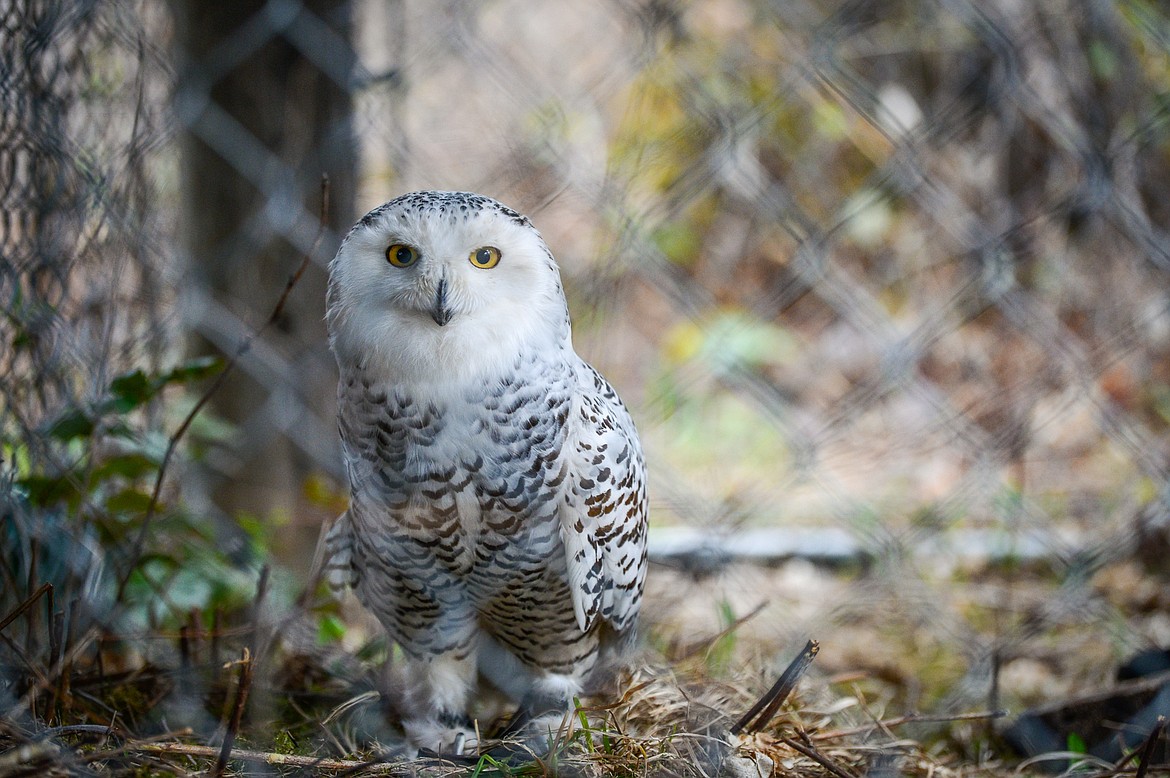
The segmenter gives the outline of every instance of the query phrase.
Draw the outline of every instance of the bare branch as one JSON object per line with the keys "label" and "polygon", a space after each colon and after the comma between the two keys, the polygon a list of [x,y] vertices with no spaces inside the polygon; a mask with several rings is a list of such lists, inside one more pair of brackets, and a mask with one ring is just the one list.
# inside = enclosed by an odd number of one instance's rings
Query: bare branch
{"label": "bare branch", "polygon": [[290,294],[302,276],[325,233],[329,208],[329,178],[323,175],[321,182],[321,205],[318,230],[309,249],[304,255],[298,267],[290,277],[272,312],[262,326],[245,337],[213,382],[196,403],[170,438],[160,464],[151,496],[131,552],[129,561],[120,581],[116,599],[121,602],[127,584],[142,554],[151,523],[157,509],[162,487],[170,462],[179,443],[197,416],[223,384],[241,358],[248,353],[256,339],[280,318]]}

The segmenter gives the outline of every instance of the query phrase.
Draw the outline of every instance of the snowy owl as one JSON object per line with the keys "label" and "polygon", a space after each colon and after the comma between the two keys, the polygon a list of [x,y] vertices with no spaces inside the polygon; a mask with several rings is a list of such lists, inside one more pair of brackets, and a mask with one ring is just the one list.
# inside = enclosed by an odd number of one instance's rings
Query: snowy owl
{"label": "snowy owl", "polygon": [[327,574],[333,587],[351,587],[403,651],[407,684],[400,702],[404,729],[412,746],[456,754],[477,739],[468,711],[480,677],[512,697],[534,722],[559,721],[604,652],[628,641],[638,616],[646,571],[647,498],[645,469],[639,439],[627,410],[607,381],[575,353],[557,263],[530,220],[491,198],[469,193],[426,191],[403,195],[371,211],[349,231],[330,267],[327,317],[332,348],[339,366],[339,425],[350,486],[350,506],[328,531],[324,547]]}

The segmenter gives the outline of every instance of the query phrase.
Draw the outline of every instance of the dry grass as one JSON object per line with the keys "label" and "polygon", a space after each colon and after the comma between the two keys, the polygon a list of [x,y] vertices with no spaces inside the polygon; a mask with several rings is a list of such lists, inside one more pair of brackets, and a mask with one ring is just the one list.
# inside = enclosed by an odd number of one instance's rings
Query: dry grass
{"label": "dry grass", "polygon": [[[179,630],[117,640],[97,630],[54,636],[40,616],[49,590],[44,589],[0,619],[0,652],[8,685],[0,727],[0,775],[320,774],[343,775],[542,775],[815,776],[830,778],[899,775],[927,778],[1016,774],[1018,768],[989,739],[996,716],[978,711],[937,718],[915,715],[883,716],[863,694],[857,676],[826,677],[816,671],[816,646],[807,647],[770,688],[765,670],[736,654],[730,672],[712,667],[710,650],[728,635],[716,632],[672,660],[647,648],[593,697],[584,700],[547,751],[499,761],[489,756],[455,762],[432,758],[406,762],[394,758],[395,723],[371,687],[387,652],[368,645],[353,651],[315,637],[317,613],[294,610],[277,621],[264,621],[257,607],[217,617],[211,629],[197,613]],[[1082,760],[1079,774],[1098,776],[1170,772],[1170,766],[1130,756],[1115,765]]]}

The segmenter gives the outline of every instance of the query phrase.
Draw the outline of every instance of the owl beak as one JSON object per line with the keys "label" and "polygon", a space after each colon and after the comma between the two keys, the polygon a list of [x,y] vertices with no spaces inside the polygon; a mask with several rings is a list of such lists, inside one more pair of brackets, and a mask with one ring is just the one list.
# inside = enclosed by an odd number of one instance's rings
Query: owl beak
{"label": "owl beak", "polygon": [[440,326],[444,326],[451,320],[453,313],[448,304],[447,295],[447,286],[445,278],[439,281],[433,306],[430,312],[433,320]]}

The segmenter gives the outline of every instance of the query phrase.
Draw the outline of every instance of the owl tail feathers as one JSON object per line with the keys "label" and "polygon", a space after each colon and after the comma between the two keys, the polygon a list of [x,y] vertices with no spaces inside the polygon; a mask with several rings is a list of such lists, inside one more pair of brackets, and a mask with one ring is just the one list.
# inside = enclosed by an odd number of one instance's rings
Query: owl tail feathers
{"label": "owl tail feathers", "polygon": [[305,596],[311,598],[321,580],[324,579],[333,595],[339,596],[349,589],[355,588],[358,582],[356,569],[353,563],[353,537],[348,512],[344,512],[332,522],[323,524],[315,552],[308,585]]}

